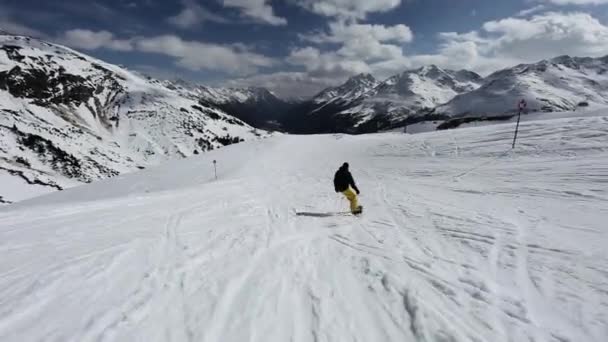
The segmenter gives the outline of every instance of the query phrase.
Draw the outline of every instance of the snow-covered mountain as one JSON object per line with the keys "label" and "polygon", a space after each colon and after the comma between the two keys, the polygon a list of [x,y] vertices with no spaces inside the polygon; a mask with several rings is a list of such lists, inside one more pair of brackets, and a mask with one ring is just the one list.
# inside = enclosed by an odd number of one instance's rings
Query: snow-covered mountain
{"label": "snow-covered mountain", "polygon": [[360,97],[358,104],[337,114],[336,115],[357,117],[357,126],[373,120],[382,127],[389,127],[403,122],[409,118],[418,114],[421,110],[433,108],[450,100],[459,94],[467,93],[478,88],[483,78],[474,72],[465,70],[455,71],[443,69],[433,65],[406,71],[401,74],[391,77],[377,86],[371,91]]}
{"label": "snow-covered mountain", "polygon": [[454,117],[471,116],[499,116],[517,112],[517,104],[522,99],[526,99],[528,111],[534,111],[557,112],[573,110],[580,106],[587,106],[595,104],[608,105],[608,56],[601,58],[581,58],[565,56],[561,56],[553,59],[546,60],[533,64],[524,64],[496,72],[488,76],[481,87],[473,91],[457,96],[446,104],[438,107],[434,112]]}
{"label": "snow-covered mountain", "polygon": [[327,89],[311,100],[297,107],[288,117],[286,125],[291,131],[305,133],[348,132],[360,133],[373,132],[414,123],[419,121],[467,117],[468,118],[507,117],[517,112],[517,104],[522,99],[526,99],[528,112],[559,112],[575,110],[580,107],[608,105],[608,56],[600,58],[584,58],[562,56],[532,64],[523,64],[496,72],[484,78],[473,72],[464,70],[457,71],[445,70],[433,65],[406,71],[379,83],[369,75],[356,76],[341,86]]}
{"label": "snow-covered mountain", "polygon": [[381,83],[369,74],[361,74],[350,78],[342,85],[325,89],[311,99],[291,108],[290,112],[283,117],[282,125],[290,132],[303,133],[318,133],[337,132],[349,130],[353,127],[353,123],[348,117],[336,118],[335,114],[352,107],[356,105],[357,101],[365,94],[371,91]]}
{"label": "snow-covered mountain", "polygon": [[278,122],[282,116],[294,104],[278,97],[266,88],[257,87],[237,88],[218,88],[195,84],[184,81],[163,81],[169,88],[178,91],[185,97],[194,96],[196,100],[210,106],[218,108],[233,116],[234,116],[255,127],[261,128],[276,129],[280,128]]}
{"label": "snow-covered mountain", "polygon": [[432,65],[413,70],[409,70],[389,78],[383,82],[378,82],[370,75],[360,75],[350,79],[344,84],[335,88],[330,88],[322,92],[300,109],[300,113],[294,114],[301,118],[294,129],[302,128],[305,132],[322,127],[328,131],[347,131],[364,132],[373,131],[398,125],[410,120],[422,110],[433,108],[450,100],[457,95],[471,91],[479,87],[482,79],[478,74],[464,70],[459,71],[445,70]]}
{"label": "snow-covered mountain", "polygon": [[359,74],[349,79],[342,85],[335,87],[331,87],[324,90],[311,99],[311,102],[319,105],[320,107],[329,103],[334,103],[339,102],[344,103],[348,103],[356,100],[367,93],[372,90],[380,84],[371,74]]}
{"label": "snow-covered mountain", "polygon": [[170,158],[181,158],[265,134],[222,110],[199,99],[196,92],[176,91],[164,83],[98,60],[65,47],[28,37],[1,34],[0,39],[0,179],[2,183],[0,194],[5,202],[29,197],[41,192],[48,192],[146,167]]}

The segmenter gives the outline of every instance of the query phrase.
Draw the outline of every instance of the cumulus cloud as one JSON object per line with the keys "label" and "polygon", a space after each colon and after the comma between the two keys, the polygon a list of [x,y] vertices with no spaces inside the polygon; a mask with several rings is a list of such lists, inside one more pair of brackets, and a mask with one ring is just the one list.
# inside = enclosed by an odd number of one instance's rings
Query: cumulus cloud
{"label": "cumulus cloud", "polygon": [[191,71],[208,70],[218,71],[230,74],[249,74],[257,72],[259,68],[269,67],[277,64],[274,59],[253,52],[246,46],[241,44],[223,45],[184,40],[177,36],[167,35],[152,37],[136,37],[128,39],[118,39],[109,31],[93,31],[81,29],[75,29],[66,32],[56,40],[61,43],[76,48],[88,50],[107,49],[121,51],[135,51],[165,55],[175,58],[177,66]]}
{"label": "cumulus cloud", "polygon": [[329,77],[341,79],[350,75],[367,72],[371,72],[369,66],[363,60],[345,58],[334,52],[322,52],[318,49],[314,47],[307,47],[293,49],[287,59],[287,62],[295,66],[299,66],[304,67],[311,76],[318,77]]}
{"label": "cumulus cloud", "polygon": [[483,30],[491,34],[497,34],[499,39],[493,39],[487,44],[495,57],[504,56],[518,57],[525,60],[545,58],[551,56],[566,54],[589,56],[596,56],[608,54],[608,27],[603,25],[600,21],[588,14],[579,12],[569,13],[550,12],[527,19],[510,18],[488,22],[483,25]]}
{"label": "cumulus cloud", "polygon": [[299,47],[292,49],[286,61],[293,66],[304,68],[306,73],[310,77],[318,78],[325,77],[334,80],[334,84],[340,82],[353,75],[361,73],[373,73],[382,77],[391,75],[410,65],[409,61],[404,55],[403,49],[406,44],[413,41],[414,35],[409,27],[402,24],[394,25],[368,24],[359,22],[370,13],[391,11],[401,5],[401,0],[381,0],[377,1],[349,0],[293,0],[298,4],[314,13],[333,18],[326,30],[300,35],[303,41],[310,43],[315,46]]}
{"label": "cumulus cloud", "polygon": [[170,24],[183,29],[187,29],[199,26],[206,21],[218,23],[227,23],[229,21],[223,17],[208,11],[193,0],[184,0],[182,2],[184,6],[180,13],[168,18],[167,20]]}
{"label": "cumulus cloud", "polygon": [[222,0],[223,6],[239,9],[243,15],[262,23],[278,26],[288,24],[286,19],[275,15],[274,10],[270,4],[271,0]]}
{"label": "cumulus cloud", "polygon": [[374,1],[366,0],[296,0],[296,3],[314,13],[325,16],[332,17],[353,18],[364,19],[368,13],[379,12],[386,12],[395,9],[401,4],[401,0],[378,0]]}
{"label": "cumulus cloud", "polygon": [[391,41],[398,42],[411,42],[413,39],[413,34],[411,30],[408,26],[401,24],[392,26],[365,24],[351,23],[346,23],[343,21],[337,21],[329,24],[329,33],[319,33],[311,35],[303,35],[302,37],[306,40],[317,43],[344,43],[359,39],[366,39],[375,40],[381,42],[387,42]]}
{"label": "cumulus cloud", "polygon": [[139,39],[135,42],[135,46],[138,51],[168,55],[177,59],[176,65],[193,71],[202,70],[215,70],[233,74],[247,74],[256,72],[260,67],[269,67],[275,64],[275,60],[265,56],[248,51],[243,51],[232,46],[228,46],[192,41],[187,41],[172,35],[165,35],[156,37]]}
{"label": "cumulus cloud", "polygon": [[337,52],[338,56],[365,61],[374,61],[400,59],[403,55],[403,51],[402,46],[390,44],[384,44],[377,40],[369,39],[371,40],[352,40],[345,43]]}
{"label": "cumulus cloud", "polygon": [[64,44],[76,48],[80,48],[88,50],[94,50],[102,48],[121,51],[132,51],[133,49],[132,41],[116,39],[113,33],[106,31],[97,31],[99,32],[81,29],[73,29],[65,32],[58,40]]}
{"label": "cumulus cloud", "polygon": [[439,36],[442,41],[436,54],[428,55],[411,56],[412,64],[423,64],[431,62],[442,66],[468,68],[484,73],[490,72],[499,68],[511,66],[518,63],[528,63],[565,54],[580,56],[602,56],[608,54],[608,27],[589,14],[577,12],[570,13],[548,12],[527,19],[521,18],[508,18],[484,23],[480,30],[463,34],[453,33],[443,33]]}
{"label": "cumulus cloud", "polygon": [[302,36],[303,40],[316,44],[325,44],[336,45],[336,49],[323,51],[311,46],[293,49],[286,61],[294,65],[304,66],[309,73],[314,74],[328,73],[333,77],[341,79],[355,74],[373,72],[374,66],[388,72],[389,66],[395,67],[404,65],[403,45],[413,40],[413,34],[409,27],[401,24],[393,26],[362,24],[351,21],[338,20],[330,23],[327,32],[319,32]]}

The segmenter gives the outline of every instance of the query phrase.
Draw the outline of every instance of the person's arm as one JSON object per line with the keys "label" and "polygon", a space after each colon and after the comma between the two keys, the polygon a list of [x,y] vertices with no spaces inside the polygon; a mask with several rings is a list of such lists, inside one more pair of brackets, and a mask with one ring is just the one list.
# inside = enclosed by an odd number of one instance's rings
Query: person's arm
{"label": "person's arm", "polygon": [[334,188],[336,193],[340,192],[339,191],[337,185],[337,173],[334,177]]}
{"label": "person's arm", "polygon": [[360,192],[358,188],[355,183],[354,178],[353,180],[352,174],[349,173],[350,185],[356,192],[358,194],[360,194]]}

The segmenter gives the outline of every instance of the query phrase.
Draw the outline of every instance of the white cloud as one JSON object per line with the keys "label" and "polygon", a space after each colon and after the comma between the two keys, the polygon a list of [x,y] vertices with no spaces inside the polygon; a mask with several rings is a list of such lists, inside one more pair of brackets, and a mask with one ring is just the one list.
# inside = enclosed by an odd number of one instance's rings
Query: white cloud
{"label": "white cloud", "polygon": [[304,48],[297,48],[291,51],[291,52],[287,59],[288,62],[295,65],[299,65],[307,67],[307,69],[313,69],[314,67],[319,61],[322,52],[318,49],[313,47],[306,47]]}
{"label": "white cloud", "polygon": [[472,70],[485,74],[505,67],[512,66],[521,62],[521,60],[506,57],[500,58],[490,57],[483,52],[485,50],[483,45],[471,40],[466,41],[450,40],[443,43],[436,54],[418,55],[407,56],[411,67],[418,67],[433,64],[445,68],[455,70],[465,69]]}
{"label": "white cloud", "polygon": [[528,20],[524,19],[509,18],[485,23],[482,29],[491,34],[499,34],[498,39],[494,39],[488,44],[495,56],[506,56],[517,57],[527,60],[545,58],[556,55],[565,54],[588,56],[596,56],[608,54],[608,28],[589,14],[580,12],[570,13],[549,12],[544,14],[535,16]]}
{"label": "white cloud", "polygon": [[304,67],[310,75],[318,77],[333,77],[341,79],[350,75],[366,72],[370,72],[369,66],[364,61],[352,58],[346,58],[334,52],[330,52],[322,53],[319,49],[312,47],[300,48],[292,50],[286,61],[292,65]]}
{"label": "white cloud", "polygon": [[521,17],[525,17],[538,12],[545,10],[546,6],[544,5],[538,5],[528,9],[522,10],[519,12],[518,12],[516,16]]}
{"label": "white cloud", "polygon": [[221,23],[227,23],[228,20],[216,14],[210,12],[192,0],[184,0],[183,2],[184,8],[176,15],[168,18],[167,20],[170,24],[183,29],[187,29],[199,26],[201,24],[206,21]]}
{"label": "white cloud", "polygon": [[350,20],[340,19],[329,24],[328,32],[319,32],[302,36],[303,40],[318,44],[330,44],[339,45],[333,50],[322,51],[318,48],[313,46],[293,49],[287,59],[290,64],[304,67],[310,75],[320,75],[326,73],[337,79],[342,79],[360,73],[368,73],[372,72],[385,76],[390,72],[398,72],[398,69],[408,64],[403,52],[403,45],[413,40],[413,34],[409,27],[403,24],[391,26],[364,24],[360,24]]}
{"label": "white cloud", "polygon": [[436,54],[413,56],[409,56],[414,65],[433,63],[446,67],[457,68],[468,68],[483,73],[487,73],[503,67],[507,67],[520,63],[529,63],[565,54],[580,56],[602,56],[608,54],[608,28],[589,14],[577,12],[571,13],[547,12],[527,19],[521,18],[506,18],[501,20],[486,22],[480,30],[463,34],[453,33],[444,33],[439,36],[443,41]]}
{"label": "white cloud", "polygon": [[369,39],[361,39],[359,40],[352,40],[345,43],[337,52],[338,56],[365,61],[373,61],[399,59],[403,56],[403,51],[401,46],[390,44],[384,44],[377,40]]}
{"label": "white cloud", "polygon": [[368,24],[348,23],[348,24],[343,21],[337,21],[329,24],[329,34],[323,33],[312,35],[304,35],[303,38],[316,43],[344,43],[355,40],[366,39],[382,42],[411,42],[413,39],[413,34],[411,30],[408,26],[401,24],[393,26],[377,25]]}
{"label": "white cloud", "polygon": [[167,35],[152,37],[136,37],[122,40],[116,38],[110,31],[94,31],[79,29],[75,29],[66,32],[56,40],[61,43],[76,48],[88,50],[106,49],[122,51],[136,51],[166,55],[176,59],[176,65],[182,68],[193,71],[208,70],[218,71],[230,74],[249,74],[257,72],[259,68],[268,67],[277,64],[274,59],[252,52],[248,47],[242,44],[223,45],[194,41],[187,41],[173,35]]}
{"label": "white cloud", "polygon": [[233,74],[247,74],[256,72],[260,68],[265,67],[269,67],[275,64],[275,60],[265,56],[233,47],[194,41],[186,41],[176,36],[168,35],[139,39],[135,42],[135,46],[138,51],[168,55],[177,59],[176,65],[193,71],[202,70],[215,70]]}
{"label": "white cloud", "polygon": [[401,4],[401,0],[377,0],[373,1],[369,0],[295,0],[299,5],[317,14],[330,17],[355,18],[361,19],[365,18],[368,13],[379,12],[386,12],[395,9]]}
{"label": "white cloud", "polygon": [[284,18],[276,16],[272,7],[270,4],[271,0],[223,0],[222,2],[225,7],[230,7],[239,9],[245,17],[249,17],[259,22],[272,25],[278,26],[287,24],[287,20]]}
{"label": "white cloud", "polygon": [[73,29],[65,32],[63,36],[58,39],[61,43],[72,47],[90,50],[94,50],[102,48],[121,51],[129,51],[133,50],[132,40],[124,40],[116,39],[112,33],[107,31],[97,31],[99,32],[81,29]]}

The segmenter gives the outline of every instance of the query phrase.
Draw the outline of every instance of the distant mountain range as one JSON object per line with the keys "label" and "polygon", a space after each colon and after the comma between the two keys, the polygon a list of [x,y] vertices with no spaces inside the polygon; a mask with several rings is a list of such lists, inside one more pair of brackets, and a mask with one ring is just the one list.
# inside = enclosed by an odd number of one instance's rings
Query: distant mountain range
{"label": "distant mountain range", "polygon": [[429,110],[448,101],[458,95],[478,88],[482,81],[481,76],[469,71],[458,71],[444,70],[435,66],[429,66],[407,71],[380,82],[367,73],[353,77],[344,84],[338,87],[326,89],[310,100],[299,105],[285,120],[286,130],[303,133],[333,132],[337,131],[359,133],[373,132],[405,124],[423,110]]}
{"label": "distant mountain range", "polygon": [[604,105],[608,104],[608,56],[600,58],[581,58],[564,56],[551,59],[532,64],[523,64],[496,72],[486,77],[480,87],[472,91],[456,96],[447,103],[436,108],[434,112],[448,115],[452,117],[475,116],[495,116],[515,113],[517,109],[517,102],[521,99],[526,99],[528,111],[556,112],[574,110],[578,107],[597,104]]}
{"label": "distant mountain range", "polygon": [[283,120],[284,127],[290,132],[305,133],[330,133],[334,132],[365,133],[394,128],[425,120],[450,120],[454,118],[490,118],[514,115],[517,111],[517,104],[522,98],[528,102],[527,111],[561,112],[594,105],[608,105],[608,57],[598,58],[582,58],[562,56],[532,64],[523,64],[496,72],[484,78],[473,72],[465,70],[455,71],[442,69],[433,65],[407,71],[389,78],[383,82],[376,81],[371,75],[363,74],[353,77],[341,86],[329,88],[294,108]]}

